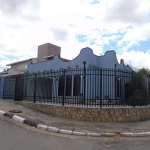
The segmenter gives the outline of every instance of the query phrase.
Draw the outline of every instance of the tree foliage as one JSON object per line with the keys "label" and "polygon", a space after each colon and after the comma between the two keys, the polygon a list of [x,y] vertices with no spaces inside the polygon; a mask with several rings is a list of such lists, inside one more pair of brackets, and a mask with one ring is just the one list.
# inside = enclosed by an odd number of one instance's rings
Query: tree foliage
{"label": "tree foliage", "polygon": [[148,68],[144,67],[140,69],[139,69],[137,73],[143,74],[147,76],[150,81],[150,70]]}

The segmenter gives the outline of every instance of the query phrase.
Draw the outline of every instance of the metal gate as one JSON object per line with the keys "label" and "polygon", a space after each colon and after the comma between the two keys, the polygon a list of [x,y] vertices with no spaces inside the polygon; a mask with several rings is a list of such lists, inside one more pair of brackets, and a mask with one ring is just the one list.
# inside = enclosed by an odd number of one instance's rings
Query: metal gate
{"label": "metal gate", "polygon": [[14,100],[17,101],[21,101],[23,97],[23,85],[24,83],[23,76],[20,75],[16,77],[16,82],[15,89],[15,93]]}
{"label": "metal gate", "polygon": [[15,95],[15,89],[16,81],[16,77],[5,77],[4,81],[4,85],[3,90],[4,91],[3,94],[3,99],[14,99]]}

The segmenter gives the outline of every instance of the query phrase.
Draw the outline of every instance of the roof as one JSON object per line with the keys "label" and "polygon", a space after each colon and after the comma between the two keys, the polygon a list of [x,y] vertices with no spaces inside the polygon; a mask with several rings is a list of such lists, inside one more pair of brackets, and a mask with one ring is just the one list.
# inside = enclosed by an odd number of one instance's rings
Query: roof
{"label": "roof", "polygon": [[[45,59],[50,58],[52,58],[57,55],[50,55],[48,56],[42,57]],[[60,57],[60,59],[66,61],[71,61],[68,59]]]}
{"label": "roof", "polygon": [[71,61],[71,60],[64,58],[61,57],[62,60],[67,61]]}
{"label": "roof", "polygon": [[51,58],[55,57],[53,56],[55,55],[51,55],[49,56],[45,56],[44,59]]}
{"label": "roof", "polygon": [[6,77],[19,75],[26,73],[28,71],[19,73],[10,74],[6,74],[0,75],[0,77]]}
{"label": "roof", "polygon": [[35,58],[29,58],[31,59],[27,59],[15,62],[8,64],[5,66],[10,66],[16,64],[27,61],[34,59]]}
{"label": "roof", "polygon": [[0,72],[0,77],[4,77],[9,74],[7,73],[9,72]]}

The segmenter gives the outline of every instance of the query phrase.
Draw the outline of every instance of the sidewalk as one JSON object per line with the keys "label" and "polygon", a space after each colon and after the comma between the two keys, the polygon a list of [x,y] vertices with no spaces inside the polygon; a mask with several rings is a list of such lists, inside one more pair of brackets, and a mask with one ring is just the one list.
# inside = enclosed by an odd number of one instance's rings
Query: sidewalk
{"label": "sidewalk", "polygon": [[20,105],[17,105],[14,101],[10,100],[0,100],[0,110],[7,112],[8,112],[11,110],[13,110],[18,109],[23,111],[23,113],[11,113],[24,118],[31,119],[41,124],[42,124],[55,127],[61,129],[78,131],[79,132],[94,132],[98,133],[105,132],[128,132],[149,132],[150,130],[150,120],[145,121],[131,122],[115,122],[117,123],[109,122],[90,122],[78,121],[71,119],[63,118],[44,113],[31,109],[25,107]]}

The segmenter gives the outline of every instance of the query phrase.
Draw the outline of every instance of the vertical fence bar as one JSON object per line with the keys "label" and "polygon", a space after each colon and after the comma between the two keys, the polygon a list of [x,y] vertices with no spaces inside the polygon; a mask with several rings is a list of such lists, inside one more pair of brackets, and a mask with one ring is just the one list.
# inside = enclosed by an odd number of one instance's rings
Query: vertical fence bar
{"label": "vertical fence bar", "polygon": [[108,88],[109,101],[108,101],[111,106],[112,104],[111,100],[110,89],[109,91],[110,86],[109,77],[110,77],[109,72],[109,67],[107,70],[107,74],[108,86],[107,84]]}
{"label": "vertical fence bar", "polygon": [[100,107],[102,107],[102,68],[100,68]]}
{"label": "vertical fence bar", "polygon": [[135,107],[135,103],[134,94],[134,72],[132,70],[132,86],[133,98],[133,107]]}
{"label": "vertical fence bar", "polygon": [[85,89],[87,90],[86,97],[87,101],[86,104],[87,102],[87,106],[88,108],[88,103],[89,93],[88,93],[90,89],[89,87],[90,85],[89,79],[89,75],[90,69],[88,68],[86,72],[87,76],[86,80],[87,78],[87,85],[86,83],[87,88]]}
{"label": "vertical fence bar", "polygon": [[37,78],[37,74],[35,74],[35,78],[34,91],[34,104],[36,101],[36,86]]}
{"label": "vertical fence bar", "polygon": [[63,82],[64,88],[63,89],[63,93],[62,106],[64,106],[64,102],[65,94],[65,69],[63,69],[63,75],[64,77]]}
{"label": "vertical fence bar", "polygon": [[3,97],[1,97],[5,100],[4,92],[5,84],[6,80],[5,82],[6,79],[4,77],[3,88]]}
{"label": "vertical fence bar", "polygon": [[22,84],[22,88],[21,97],[19,100],[22,101],[23,100],[23,96],[24,92],[23,93],[24,85],[24,75],[21,75]]}
{"label": "vertical fence bar", "polygon": [[108,78],[107,80],[108,74],[108,68],[106,68],[105,72],[105,76],[106,82],[105,80],[106,84],[105,82],[106,86],[106,92],[108,97],[106,101],[107,103],[107,107],[109,107],[109,100],[108,102],[109,98],[108,87]]}
{"label": "vertical fence bar", "polygon": [[117,65],[115,63],[115,71],[114,69],[115,73],[114,71],[115,77],[115,82],[114,80],[115,84],[115,101],[116,99],[116,95],[117,95],[116,91],[117,93],[116,84],[116,69]]}
{"label": "vertical fence bar", "polygon": [[15,79],[16,80],[15,85],[15,90],[14,97],[14,101],[16,101],[16,93],[17,81],[17,75]]}
{"label": "vertical fence bar", "polygon": [[5,83],[5,77],[3,81],[2,94],[2,99],[6,100],[5,99],[4,93]]}
{"label": "vertical fence bar", "polygon": [[27,74],[26,79],[26,84],[25,89],[25,93],[24,97],[25,95],[25,100],[29,99],[27,97],[27,90],[28,80],[29,74]]}
{"label": "vertical fence bar", "polygon": [[91,81],[92,83],[91,78],[91,73],[92,67],[90,67],[88,76],[89,80],[89,88],[90,86],[89,91],[89,96],[88,103],[89,101],[89,106],[91,106],[92,100],[91,102],[92,92],[92,86]]}
{"label": "vertical fence bar", "polygon": [[86,61],[83,61],[84,67],[84,105],[85,103],[85,99],[86,87]]}
{"label": "vertical fence bar", "polygon": [[[96,74],[96,70],[97,68],[95,66],[95,108],[96,106],[96,101],[97,103],[96,96],[96,92],[97,94],[96,87],[96,76],[97,78]],[[93,72],[94,72],[94,71],[93,70]]]}

